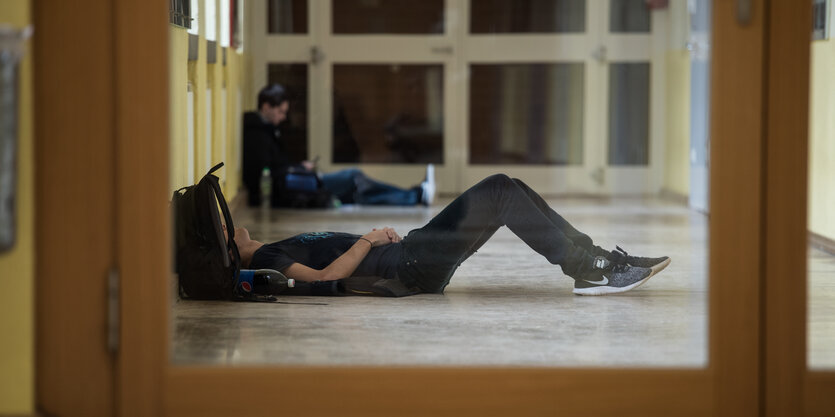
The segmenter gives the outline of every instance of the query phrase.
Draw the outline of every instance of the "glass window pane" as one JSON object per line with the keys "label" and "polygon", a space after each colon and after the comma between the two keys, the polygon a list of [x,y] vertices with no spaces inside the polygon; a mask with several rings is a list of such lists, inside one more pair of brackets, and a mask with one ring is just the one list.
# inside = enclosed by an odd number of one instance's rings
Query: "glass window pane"
{"label": "glass window pane", "polygon": [[211,41],[216,41],[217,35],[217,25],[216,6],[214,1],[204,1],[205,9],[205,36],[206,40]]}
{"label": "glass window pane", "polygon": [[220,38],[219,42],[221,47],[229,47],[230,43],[230,0],[220,0],[220,10],[219,17],[220,29],[219,34]]}
{"label": "glass window pane", "polygon": [[835,308],[835,260],[835,241],[826,237],[823,233],[832,234],[831,230],[825,231],[821,221],[814,217],[831,215],[832,208],[818,203],[815,196],[810,192],[810,228],[812,235],[811,244],[808,249],[808,356],[808,367],[817,370],[825,369],[835,370]]}
{"label": "glass window pane", "polygon": [[443,66],[439,64],[432,65],[376,64],[334,65],[333,72],[333,121],[333,163],[443,163]]}
{"label": "glass window pane", "polygon": [[651,26],[650,11],[645,0],[610,0],[610,32],[643,33],[647,33],[651,31]]}
{"label": "glass window pane", "polygon": [[583,163],[583,123],[585,67],[583,63],[558,63],[554,64],[486,64],[472,65],[470,73],[470,164],[525,164],[575,165]]}
{"label": "glass window pane", "polygon": [[191,26],[188,30],[188,34],[199,35],[199,0],[190,0],[191,9],[191,16],[192,20],[191,22]]}
{"label": "glass window pane", "polygon": [[586,13],[586,0],[471,0],[470,13],[470,32],[475,34],[492,33],[576,33],[585,31]]}
{"label": "glass window pane", "polygon": [[444,13],[444,0],[337,0],[332,2],[332,22],[334,34],[443,34],[445,30]]}
{"label": "glass window pane", "polygon": [[307,0],[268,0],[268,33],[273,34],[304,34],[308,32],[308,4]]}
{"label": "glass window pane", "polygon": [[613,165],[648,165],[649,157],[649,93],[650,67],[649,63],[612,63],[609,68],[609,139],[608,164]]}
{"label": "glass window pane", "polygon": [[280,64],[274,63],[268,65],[268,82],[281,84],[287,89],[290,99],[290,107],[286,119],[278,127],[291,161],[301,161],[308,158],[308,73],[306,64]]}
{"label": "glass window pane", "polygon": [[[810,61],[809,108],[807,187],[809,247],[807,257],[807,367],[816,371],[835,371],[835,215],[835,134],[833,89],[832,60],[835,49],[831,41],[821,42],[811,42]],[[835,11],[830,11],[830,19],[835,19]]]}

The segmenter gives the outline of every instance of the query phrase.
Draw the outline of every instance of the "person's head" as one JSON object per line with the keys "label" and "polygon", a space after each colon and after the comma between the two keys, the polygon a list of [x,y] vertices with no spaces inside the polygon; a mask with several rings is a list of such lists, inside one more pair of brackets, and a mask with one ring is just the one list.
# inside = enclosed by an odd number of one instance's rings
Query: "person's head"
{"label": "person's head", "polygon": [[[236,227],[234,230],[235,234],[234,239],[235,243],[239,246],[242,246],[253,242],[250,236],[248,229],[241,227]],[[225,241],[228,240],[227,228],[225,224],[221,223],[221,225]]]}
{"label": "person's head", "polygon": [[[254,253],[262,244],[262,243],[251,239],[249,232],[246,228],[240,227],[236,227],[234,231],[234,240],[238,248],[241,259],[242,265],[244,268],[248,267]],[[226,225],[222,224],[224,239],[228,239]]]}
{"label": "person's head", "polygon": [[260,90],[258,97],[258,108],[260,113],[267,121],[276,126],[286,119],[289,108],[289,97],[284,87],[278,84],[271,84]]}

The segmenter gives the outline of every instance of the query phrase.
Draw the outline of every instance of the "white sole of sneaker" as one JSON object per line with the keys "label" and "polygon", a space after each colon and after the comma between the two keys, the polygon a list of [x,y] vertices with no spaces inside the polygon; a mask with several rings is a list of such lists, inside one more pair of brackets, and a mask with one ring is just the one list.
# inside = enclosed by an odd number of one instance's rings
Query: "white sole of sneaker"
{"label": "white sole of sneaker", "polygon": [[628,286],[622,287],[599,286],[579,289],[575,288],[573,291],[574,294],[588,296],[596,296],[614,294],[626,292],[635,288],[641,285],[654,275],[652,272],[648,276],[641,280]]}
{"label": "white sole of sneaker", "polygon": [[666,260],[650,268],[652,272],[649,276],[650,277],[651,277],[662,271],[664,269],[671,263],[671,258],[667,258]]}

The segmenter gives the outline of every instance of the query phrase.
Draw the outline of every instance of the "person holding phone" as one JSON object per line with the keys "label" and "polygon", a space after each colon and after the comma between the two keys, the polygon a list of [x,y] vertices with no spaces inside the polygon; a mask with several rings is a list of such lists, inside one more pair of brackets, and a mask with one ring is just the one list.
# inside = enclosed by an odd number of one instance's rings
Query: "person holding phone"
{"label": "person holding phone", "polygon": [[[278,127],[287,117],[291,105],[286,89],[277,83],[263,87],[258,96],[258,111],[244,113],[243,124],[243,181],[248,193],[248,205],[260,207],[262,199],[260,184],[264,168],[269,168],[272,178],[271,205],[276,207],[281,205],[281,192],[288,192],[285,184],[288,172],[311,173],[316,171],[316,158],[312,161],[294,161],[288,151],[288,146]],[[435,195],[434,168],[430,163],[427,167],[423,181],[412,187],[404,189],[372,178],[355,168],[320,174],[320,178],[323,188],[329,192],[344,204],[397,205],[432,205]]]}

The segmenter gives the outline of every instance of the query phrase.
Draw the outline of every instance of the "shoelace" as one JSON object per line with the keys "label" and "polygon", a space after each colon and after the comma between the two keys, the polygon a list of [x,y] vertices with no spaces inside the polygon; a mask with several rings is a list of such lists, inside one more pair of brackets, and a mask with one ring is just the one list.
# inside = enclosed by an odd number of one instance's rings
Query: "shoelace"
{"label": "shoelace", "polygon": [[622,267],[627,265],[629,256],[628,253],[619,246],[617,245],[615,250],[611,251],[611,259],[609,259],[612,263]]}

